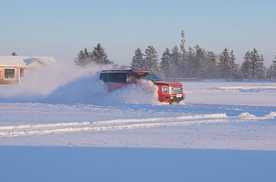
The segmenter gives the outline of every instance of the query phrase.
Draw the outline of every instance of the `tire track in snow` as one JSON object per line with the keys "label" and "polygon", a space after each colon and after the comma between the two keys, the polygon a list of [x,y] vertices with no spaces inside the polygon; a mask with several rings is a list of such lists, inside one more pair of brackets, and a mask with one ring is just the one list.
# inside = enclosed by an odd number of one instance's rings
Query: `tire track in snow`
{"label": "tire track in snow", "polygon": [[225,113],[200,115],[182,116],[177,117],[157,118],[133,119],[122,119],[105,121],[89,122],[75,122],[67,123],[45,124],[29,125],[7,126],[0,126],[0,138],[5,137],[31,136],[36,135],[42,135],[55,134],[75,132],[101,131],[123,130],[140,128],[163,127],[183,126],[187,125],[210,124],[222,123],[237,122],[247,122],[259,120],[272,119],[276,117],[276,112],[273,112],[263,117],[258,117],[254,115],[247,113],[243,113],[238,116],[232,117],[228,117]]}

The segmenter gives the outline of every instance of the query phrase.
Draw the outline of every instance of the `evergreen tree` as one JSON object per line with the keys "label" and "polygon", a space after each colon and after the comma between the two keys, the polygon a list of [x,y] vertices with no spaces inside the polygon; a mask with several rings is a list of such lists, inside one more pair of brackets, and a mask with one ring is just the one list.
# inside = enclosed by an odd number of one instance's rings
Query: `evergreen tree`
{"label": "evergreen tree", "polygon": [[232,49],[230,53],[229,64],[230,69],[229,72],[230,70],[229,76],[230,80],[239,78],[238,70],[238,66],[235,62],[236,58],[235,57],[234,52]]}
{"label": "evergreen tree", "polygon": [[131,69],[140,70],[144,70],[146,69],[146,65],[145,61],[143,57],[144,55],[141,50],[142,49],[138,48],[135,51],[135,55],[133,56],[131,65]]}
{"label": "evergreen tree", "polygon": [[180,70],[181,71],[180,76],[186,78],[196,78],[198,79],[203,78],[201,79],[208,78],[215,78],[217,73],[216,59],[216,55],[212,52],[211,51],[207,51],[207,52],[199,46],[198,45],[193,48],[189,47],[188,51],[185,51],[185,56],[183,53],[182,58],[182,59],[179,66]]}
{"label": "evergreen tree", "polygon": [[218,66],[220,73],[221,78],[229,78],[229,74],[228,74],[230,71],[230,65],[229,67],[230,58],[229,53],[227,48],[225,48],[220,56]]}
{"label": "evergreen tree", "polygon": [[270,79],[276,79],[276,54],[275,56],[275,60],[273,60],[271,65],[270,66],[267,70],[267,78]]}
{"label": "evergreen tree", "polygon": [[123,70],[133,69],[129,66],[127,65],[120,65],[118,68],[118,69]]}
{"label": "evergreen tree", "polygon": [[194,64],[195,78],[206,78],[206,72],[205,55],[205,51],[197,45],[198,46],[195,46],[196,53],[195,54]]}
{"label": "evergreen tree", "polygon": [[258,64],[258,70],[257,68],[255,79],[262,80],[264,80],[266,77],[266,68],[264,66],[264,58],[262,54],[261,54],[259,63]]}
{"label": "evergreen tree", "polygon": [[206,58],[206,62],[205,60],[206,66],[207,77],[206,78],[212,79],[217,77],[217,68],[216,55],[211,51],[207,51]]}
{"label": "evergreen tree", "polygon": [[193,78],[196,77],[196,70],[194,62],[195,64],[195,52],[193,48],[189,47],[187,54],[186,52],[187,57],[185,63],[185,68],[184,72],[185,72],[187,76],[185,77],[189,78]]}
{"label": "evergreen tree", "polygon": [[171,60],[170,64],[171,66],[170,70],[171,72],[171,76],[177,78],[175,77],[179,77],[181,69],[180,70],[181,66],[181,58],[182,60],[181,53],[179,51],[178,47],[176,46],[175,45],[172,49],[170,57],[171,57],[170,62]]}
{"label": "evergreen tree", "polygon": [[10,55],[15,56],[16,56],[18,55],[14,52]]}
{"label": "evergreen tree", "polygon": [[256,49],[254,48],[252,52],[250,54],[250,67],[252,70],[252,78],[254,78],[256,80],[258,77],[258,72],[260,72],[260,71],[263,67],[263,61],[260,56],[260,55]]}
{"label": "evergreen tree", "polygon": [[273,62],[271,66],[272,66],[272,72],[275,73],[271,75],[273,75],[273,79],[276,79],[276,54],[275,56],[275,60],[273,60]]}
{"label": "evergreen tree", "polygon": [[274,79],[275,77],[275,70],[274,70],[272,65],[269,65],[271,66],[267,69],[266,73],[267,77],[267,79]]}
{"label": "evergreen tree", "polygon": [[243,75],[243,78],[248,78],[249,80],[252,78],[256,80],[259,79],[264,79],[266,76],[264,64],[264,60],[263,56],[259,54],[257,50],[254,48],[252,52],[247,51],[244,57],[244,62],[243,62],[241,67],[241,71]]}
{"label": "evergreen tree", "polygon": [[168,78],[170,77],[169,72],[170,72],[170,68],[171,56],[170,51],[167,47],[166,50],[163,52],[160,65],[160,68],[163,74],[163,77]]}
{"label": "evergreen tree", "polygon": [[79,66],[85,66],[93,62],[93,59],[91,57],[91,53],[88,52],[86,46],[85,49],[80,51],[78,55],[77,53],[77,57],[74,62]]}
{"label": "evergreen tree", "polygon": [[243,63],[242,63],[240,71],[242,75],[242,78],[249,79],[251,79],[251,68],[250,57],[250,53],[248,50],[245,54]]}
{"label": "evergreen tree", "polygon": [[159,64],[157,52],[153,46],[148,46],[148,47],[145,51],[145,58],[147,66],[147,70],[150,70],[156,73],[160,72],[159,71]]}
{"label": "evergreen tree", "polygon": [[99,44],[98,43],[96,47],[94,47],[94,49],[91,54],[91,58],[98,64],[104,64],[104,65],[108,64],[112,64],[114,63],[109,60],[104,48]]}
{"label": "evergreen tree", "polygon": [[108,57],[104,49],[99,43],[94,49],[92,52],[88,52],[86,47],[85,49],[80,51],[78,55],[77,53],[77,57],[74,62],[75,62],[76,65],[81,66],[86,66],[92,63],[101,64],[114,64],[114,63],[110,61],[107,57]]}

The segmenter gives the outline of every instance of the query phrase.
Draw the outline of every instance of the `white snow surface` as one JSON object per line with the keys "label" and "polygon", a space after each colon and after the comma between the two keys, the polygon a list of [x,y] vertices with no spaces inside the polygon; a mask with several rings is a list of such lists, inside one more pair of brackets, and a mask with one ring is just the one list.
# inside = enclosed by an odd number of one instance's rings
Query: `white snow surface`
{"label": "white snow surface", "polygon": [[47,67],[32,71],[24,79],[20,85],[0,85],[0,181],[138,181],[262,181],[276,181],[276,82],[217,82],[208,80],[208,82],[182,82],[186,98],[180,105],[161,104],[157,100],[157,87],[150,82],[143,81],[136,85],[131,85],[109,93],[104,83],[97,78],[97,72],[100,68],[95,66],[85,69],[81,69],[71,66],[60,65],[54,68]]}

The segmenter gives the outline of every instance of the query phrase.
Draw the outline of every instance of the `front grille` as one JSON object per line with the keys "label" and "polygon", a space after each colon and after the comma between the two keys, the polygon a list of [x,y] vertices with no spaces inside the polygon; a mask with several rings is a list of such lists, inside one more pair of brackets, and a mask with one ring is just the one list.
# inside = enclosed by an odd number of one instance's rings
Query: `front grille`
{"label": "front grille", "polygon": [[172,94],[182,94],[183,93],[183,89],[182,86],[171,86],[173,87],[169,87],[169,92],[170,96]]}

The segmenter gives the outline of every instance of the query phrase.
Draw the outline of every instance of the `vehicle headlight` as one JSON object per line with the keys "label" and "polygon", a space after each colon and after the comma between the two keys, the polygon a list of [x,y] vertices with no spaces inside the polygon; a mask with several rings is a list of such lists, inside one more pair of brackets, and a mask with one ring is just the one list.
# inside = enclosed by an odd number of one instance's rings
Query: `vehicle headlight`
{"label": "vehicle headlight", "polygon": [[167,93],[168,91],[168,87],[162,87],[162,91],[163,93]]}

